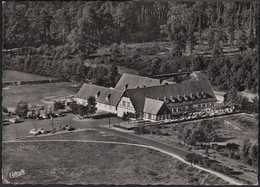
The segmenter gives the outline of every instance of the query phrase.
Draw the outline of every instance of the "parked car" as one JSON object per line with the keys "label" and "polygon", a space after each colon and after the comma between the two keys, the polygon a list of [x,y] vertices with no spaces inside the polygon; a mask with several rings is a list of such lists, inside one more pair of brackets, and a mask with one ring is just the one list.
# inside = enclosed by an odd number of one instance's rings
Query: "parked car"
{"label": "parked car", "polygon": [[84,119],[81,115],[77,115],[77,116],[80,120]]}
{"label": "parked car", "polygon": [[52,118],[54,118],[58,117],[58,115],[54,113],[50,114],[51,119]]}
{"label": "parked car", "polygon": [[41,120],[44,119],[40,116],[37,116],[36,119],[37,120]]}
{"label": "parked car", "polygon": [[39,116],[43,119],[48,119],[49,118],[48,115],[44,114],[43,114]]}
{"label": "parked car", "polygon": [[8,119],[9,122],[13,123],[17,123],[19,121],[19,117],[17,116],[13,116],[13,117]]}
{"label": "parked car", "polygon": [[43,128],[39,128],[38,130],[38,134],[45,134],[47,131]]}
{"label": "parked car", "polygon": [[47,133],[47,132],[44,128],[40,128],[38,129],[34,128],[30,130],[29,133],[30,134],[34,135],[43,134]]}
{"label": "parked car", "polygon": [[12,118],[8,120],[12,123],[17,123],[19,120],[16,118]]}
{"label": "parked car", "polygon": [[76,129],[74,128],[73,128],[69,125],[64,125],[66,126],[62,127],[62,131],[63,130],[71,131]]}
{"label": "parked car", "polygon": [[39,133],[40,132],[36,129],[34,128],[30,130],[29,133],[30,134],[34,135],[38,135]]}

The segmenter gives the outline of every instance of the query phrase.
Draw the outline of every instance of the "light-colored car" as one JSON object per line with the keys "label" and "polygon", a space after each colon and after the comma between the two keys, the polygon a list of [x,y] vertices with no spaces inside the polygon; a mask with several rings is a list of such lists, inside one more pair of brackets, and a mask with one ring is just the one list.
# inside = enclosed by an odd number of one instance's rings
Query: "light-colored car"
{"label": "light-colored car", "polygon": [[43,118],[43,119],[47,119],[49,117],[45,114],[39,116]]}
{"label": "light-colored car", "polygon": [[30,134],[35,135],[39,134],[39,131],[36,129],[34,128],[30,130],[29,133]]}
{"label": "light-colored car", "polygon": [[11,118],[10,117],[9,122],[14,123],[16,123],[20,120],[17,118]]}
{"label": "light-colored car", "polygon": [[39,128],[38,130],[38,134],[42,134],[46,133],[46,130],[43,128]]}

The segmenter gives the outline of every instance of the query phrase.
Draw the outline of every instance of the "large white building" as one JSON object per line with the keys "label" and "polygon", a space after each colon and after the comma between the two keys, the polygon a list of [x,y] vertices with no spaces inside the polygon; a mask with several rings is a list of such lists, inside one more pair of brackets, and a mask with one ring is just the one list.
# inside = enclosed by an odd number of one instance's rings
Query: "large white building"
{"label": "large white building", "polygon": [[177,83],[166,81],[128,74],[123,74],[115,88],[107,88],[99,86],[87,84],[84,84],[77,94],[76,96],[78,104],[87,104],[87,99],[91,96],[96,97],[98,110],[101,110],[116,114],[121,117],[126,113],[139,114],[137,115],[144,119],[159,120],[168,119],[181,114],[186,111],[197,110],[204,108],[214,107],[217,100],[209,83],[205,78],[187,80],[181,83]]}

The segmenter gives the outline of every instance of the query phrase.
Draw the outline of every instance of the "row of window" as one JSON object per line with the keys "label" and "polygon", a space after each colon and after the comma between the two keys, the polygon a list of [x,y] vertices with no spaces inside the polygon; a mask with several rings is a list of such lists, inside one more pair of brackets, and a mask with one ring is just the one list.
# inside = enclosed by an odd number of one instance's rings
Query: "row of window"
{"label": "row of window", "polygon": [[[188,109],[190,107],[186,106],[182,106],[184,107],[172,108],[172,112],[176,112]],[[202,104],[199,104],[198,107],[199,108],[213,107],[214,105],[214,103],[210,103],[204,104],[206,103]]]}
{"label": "row of window", "polygon": [[145,115],[148,119],[157,120],[170,119],[171,118],[171,114],[166,114],[158,115],[154,115],[147,113],[149,114]]}

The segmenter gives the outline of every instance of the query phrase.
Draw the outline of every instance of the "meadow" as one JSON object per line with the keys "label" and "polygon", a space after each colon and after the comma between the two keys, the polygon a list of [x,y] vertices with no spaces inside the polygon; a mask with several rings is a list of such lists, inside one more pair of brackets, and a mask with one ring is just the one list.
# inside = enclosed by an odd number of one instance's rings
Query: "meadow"
{"label": "meadow", "polygon": [[46,97],[52,96],[67,95],[73,95],[77,93],[81,86],[81,85],[76,84],[75,86],[73,83],[69,82],[62,82],[58,83],[38,84],[27,85],[13,86],[11,86],[3,88],[3,97],[2,106],[11,108],[15,108],[20,101],[25,101],[31,104],[36,104],[43,105],[42,99]]}
{"label": "meadow", "polygon": [[9,70],[5,70],[4,72],[3,70],[3,74],[2,78],[3,82],[8,81],[26,81],[43,80],[50,79],[50,77],[43,76],[32,74],[27,73],[18,71]]}
{"label": "meadow", "polygon": [[[157,151],[151,149],[128,145],[111,144],[83,142],[31,142],[15,142],[3,144],[3,176],[12,183],[25,184],[112,184],[116,185],[133,184],[139,184],[143,185],[152,184],[166,184],[171,185],[176,184],[206,184],[210,185],[217,184],[228,184],[221,179],[183,163],[169,156]],[[69,139],[92,139],[97,140],[120,142],[126,142],[123,138],[117,139],[117,137],[110,139],[108,135],[102,136],[99,132],[89,131],[82,136],[82,132],[66,134],[64,138]],[[25,172],[25,175],[12,179],[8,177],[8,173],[14,171],[20,171],[22,168]],[[60,134],[56,139],[63,139]],[[49,139],[47,136],[45,139]],[[57,135],[51,137],[53,138]]]}

